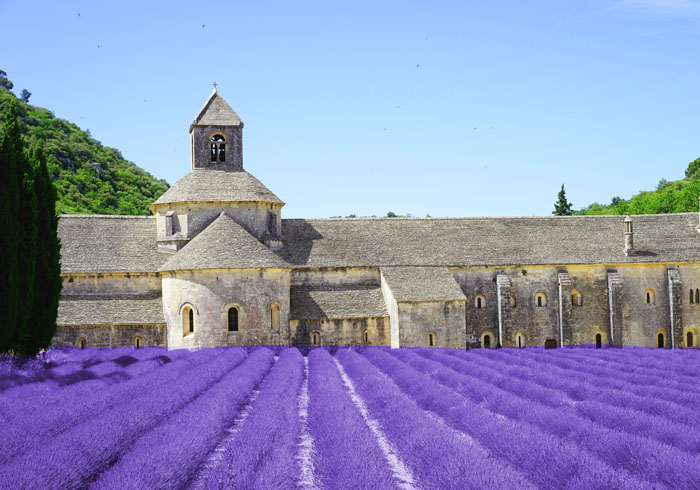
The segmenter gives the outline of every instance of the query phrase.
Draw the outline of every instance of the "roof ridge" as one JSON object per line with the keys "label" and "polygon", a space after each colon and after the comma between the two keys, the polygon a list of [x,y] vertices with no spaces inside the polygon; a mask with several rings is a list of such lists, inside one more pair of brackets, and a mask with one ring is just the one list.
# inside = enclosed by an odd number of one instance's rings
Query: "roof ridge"
{"label": "roof ridge", "polygon": [[90,214],[58,214],[59,218],[89,218],[112,219],[154,219],[154,216],[130,215],[112,215]]}
{"label": "roof ridge", "polygon": [[[550,219],[554,220],[565,219],[592,219],[597,218],[602,219],[625,218],[626,215],[581,215],[559,216],[550,216],[546,215],[542,216],[535,215],[529,216],[474,216],[452,217],[356,217],[352,218],[348,217],[330,218],[284,218],[285,221],[299,220],[312,221],[417,221],[428,221],[432,220],[437,221],[460,220],[476,220],[527,219]],[[698,215],[698,212],[681,212],[679,213],[637,214],[632,214],[631,217],[679,216]]]}

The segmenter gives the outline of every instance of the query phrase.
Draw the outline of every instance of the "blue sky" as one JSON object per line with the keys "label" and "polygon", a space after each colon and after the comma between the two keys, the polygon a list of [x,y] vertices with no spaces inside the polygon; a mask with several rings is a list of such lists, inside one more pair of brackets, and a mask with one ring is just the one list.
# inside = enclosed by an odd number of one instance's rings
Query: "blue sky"
{"label": "blue sky", "polygon": [[4,43],[0,63],[18,92],[25,88],[32,92],[31,102],[74,122],[154,175],[173,183],[190,169],[188,126],[217,81],[220,92],[244,121],[244,167],[286,202],[284,217],[326,217],[334,215],[385,215],[387,211],[436,216],[550,215],[561,183],[575,208],[654,188],[660,179],[680,179],[688,162],[700,156],[700,0],[666,0],[523,2],[383,2],[359,0],[351,2],[34,2],[0,1]]}

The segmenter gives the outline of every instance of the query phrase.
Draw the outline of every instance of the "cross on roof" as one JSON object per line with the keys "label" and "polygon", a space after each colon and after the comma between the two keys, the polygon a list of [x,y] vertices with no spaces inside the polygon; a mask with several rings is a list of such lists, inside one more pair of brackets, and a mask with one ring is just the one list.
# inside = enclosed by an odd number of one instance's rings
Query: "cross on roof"
{"label": "cross on roof", "polygon": [[215,91],[217,90],[217,84],[215,81],[213,84]]}

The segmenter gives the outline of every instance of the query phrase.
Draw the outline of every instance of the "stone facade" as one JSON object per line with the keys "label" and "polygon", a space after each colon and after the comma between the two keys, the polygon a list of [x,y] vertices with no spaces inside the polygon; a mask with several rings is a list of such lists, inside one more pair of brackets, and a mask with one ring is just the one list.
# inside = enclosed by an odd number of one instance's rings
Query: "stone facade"
{"label": "stone facade", "polygon": [[227,345],[376,345],[466,348],[597,344],[602,346],[697,347],[700,327],[700,246],[696,215],[688,213],[673,215],[515,218],[282,220],[283,202],[242,167],[242,121],[215,90],[191,125],[192,169],[150,207],[154,217],[61,216],[60,223],[64,285],[55,344],[98,346],[159,345],[181,348]]}

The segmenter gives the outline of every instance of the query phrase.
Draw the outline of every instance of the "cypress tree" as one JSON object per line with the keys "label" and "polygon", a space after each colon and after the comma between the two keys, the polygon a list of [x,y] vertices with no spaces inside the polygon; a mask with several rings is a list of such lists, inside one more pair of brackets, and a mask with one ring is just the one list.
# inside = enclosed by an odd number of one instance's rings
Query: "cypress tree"
{"label": "cypress tree", "polygon": [[23,149],[20,156],[17,160],[17,183],[19,190],[19,205],[17,211],[19,227],[19,234],[18,261],[20,274],[18,286],[19,290],[19,303],[15,333],[13,341],[14,350],[23,354],[28,354],[21,347],[29,334],[27,326],[30,313],[33,307],[35,294],[35,270],[37,246],[37,198],[34,186],[34,174],[28,151]]}
{"label": "cypress tree", "polygon": [[568,216],[572,214],[571,210],[572,206],[567,200],[564,187],[564,184],[562,184],[560,192],[558,194],[558,199],[555,205],[555,209],[551,214],[561,216]]}
{"label": "cypress tree", "polygon": [[56,191],[50,178],[44,153],[40,147],[35,147],[33,154],[33,160],[35,164],[34,177],[34,193],[38,201],[36,221],[37,239],[38,246],[35,254],[34,299],[26,329],[27,335],[24,336],[20,349],[23,353],[34,354],[40,350],[49,346],[57,328],[56,321],[62,283],[62,279],[60,275],[60,240],[58,236],[58,218],[55,211]]}
{"label": "cypress tree", "polygon": [[24,158],[23,143],[16,115],[16,103],[14,99],[10,104],[2,130],[3,135],[0,144],[0,298],[2,298],[3,311],[0,323],[0,352],[8,352],[14,348],[18,333],[18,314],[20,307],[20,296],[21,274],[19,260],[19,254],[21,250],[19,216],[19,204],[20,194],[18,172],[19,160]]}

